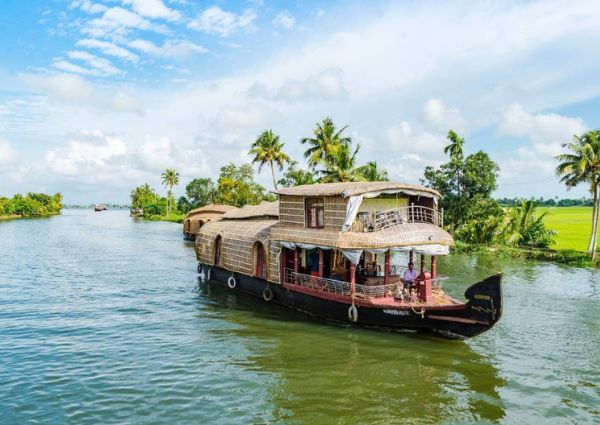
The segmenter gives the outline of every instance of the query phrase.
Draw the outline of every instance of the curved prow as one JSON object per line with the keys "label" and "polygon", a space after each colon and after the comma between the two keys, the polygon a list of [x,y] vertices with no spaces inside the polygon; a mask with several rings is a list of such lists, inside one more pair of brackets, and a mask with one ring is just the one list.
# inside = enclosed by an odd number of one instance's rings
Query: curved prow
{"label": "curved prow", "polygon": [[498,273],[470,286],[465,292],[465,296],[468,301],[465,309],[470,318],[482,322],[487,322],[490,327],[498,321],[502,315],[502,292],[501,288],[502,278],[502,274]]}

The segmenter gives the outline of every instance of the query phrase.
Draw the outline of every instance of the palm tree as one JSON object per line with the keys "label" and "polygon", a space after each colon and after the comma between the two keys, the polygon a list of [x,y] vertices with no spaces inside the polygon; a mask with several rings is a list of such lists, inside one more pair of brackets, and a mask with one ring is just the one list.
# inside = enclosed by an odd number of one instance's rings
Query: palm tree
{"label": "palm tree", "polygon": [[284,143],[280,142],[278,135],[274,134],[272,130],[269,129],[264,131],[255,141],[252,145],[249,153],[254,156],[253,163],[259,163],[259,174],[264,164],[269,164],[271,169],[274,188],[277,190],[277,185],[274,170],[274,164],[277,164],[280,171],[282,170],[285,163],[289,163],[291,160],[289,156],[282,150]]}
{"label": "palm tree", "polygon": [[568,190],[583,182],[590,184],[590,191],[593,197],[592,229],[588,249],[588,253],[592,255],[592,259],[596,259],[596,251],[600,209],[600,130],[587,131],[583,136],[574,136],[572,141],[563,145],[570,152],[556,156],[556,159],[560,162],[556,169],[557,175],[561,176],[560,181],[566,184]]}
{"label": "palm tree", "polygon": [[357,146],[353,153],[351,153],[351,145],[347,144],[342,144],[336,154],[326,160],[322,158],[321,163],[326,167],[318,172],[322,176],[321,181],[325,183],[338,182],[344,182],[365,181],[365,179],[361,173],[359,167],[355,167],[356,161],[356,156],[360,148],[360,145]]}
{"label": "palm tree", "polygon": [[321,123],[317,123],[316,127],[313,131],[315,136],[314,138],[305,138],[301,139],[301,144],[308,144],[309,148],[305,151],[304,155],[308,160],[308,165],[314,169],[318,165],[324,162],[330,162],[338,152],[342,146],[351,144],[351,139],[342,135],[347,126],[337,130],[331,118],[327,117]]}
{"label": "palm tree", "polygon": [[168,187],[167,200],[167,217],[170,213],[170,202],[172,195],[172,187],[179,184],[179,173],[172,169],[167,169],[161,174],[162,184],[166,187]]}
{"label": "palm tree", "polygon": [[449,154],[451,159],[459,161],[463,159],[463,152],[464,138],[461,138],[457,133],[452,130],[449,130],[446,138],[451,142],[451,143],[444,148],[444,153]]}
{"label": "palm tree", "polygon": [[389,181],[387,170],[378,168],[377,161],[370,161],[365,165],[358,167],[358,171],[363,177],[367,181]]}

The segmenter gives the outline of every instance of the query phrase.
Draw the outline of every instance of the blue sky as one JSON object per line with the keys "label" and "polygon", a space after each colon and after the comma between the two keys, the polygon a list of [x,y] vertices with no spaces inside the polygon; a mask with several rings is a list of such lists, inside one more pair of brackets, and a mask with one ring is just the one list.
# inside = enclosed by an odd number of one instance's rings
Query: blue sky
{"label": "blue sky", "polygon": [[[7,195],[28,191],[63,192],[67,203],[126,202],[131,187],[146,182],[160,188],[159,175],[166,168],[176,168],[182,175],[178,195],[192,177],[216,177],[220,166],[229,161],[246,162],[249,144],[263,129],[270,128],[280,134],[290,154],[300,159],[302,150],[299,139],[310,134],[316,122],[330,115],[338,125],[349,125],[349,134],[361,144],[360,161],[377,160],[397,180],[417,183],[425,166],[442,163],[445,132],[451,127],[466,137],[466,151],[486,150],[502,169],[497,196],[587,196],[586,186],[567,192],[554,175],[555,156],[572,135],[600,127],[600,60],[595,53],[600,41],[600,3],[559,1],[531,2],[302,1],[74,0],[35,2],[5,0],[0,3],[0,193]],[[256,180],[270,188],[270,176],[264,170]]]}

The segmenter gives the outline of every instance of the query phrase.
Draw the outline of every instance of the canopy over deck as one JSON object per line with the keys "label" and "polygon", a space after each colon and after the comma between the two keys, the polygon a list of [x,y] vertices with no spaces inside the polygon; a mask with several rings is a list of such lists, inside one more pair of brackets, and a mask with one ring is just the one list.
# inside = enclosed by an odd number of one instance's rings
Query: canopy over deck
{"label": "canopy over deck", "polygon": [[440,193],[432,189],[421,186],[397,182],[389,182],[352,182],[330,183],[303,185],[287,188],[278,189],[272,192],[280,195],[301,196],[334,196],[338,195],[347,198],[353,196],[362,195],[365,197],[373,197],[385,194],[403,193],[408,195],[423,196],[436,199],[441,197]]}
{"label": "canopy over deck", "polygon": [[221,217],[226,220],[234,220],[260,218],[279,218],[279,201],[272,202],[264,201],[257,205],[246,205],[241,208],[237,208],[226,213]]}
{"label": "canopy over deck", "polygon": [[188,217],[199,214],[223,214],[229,211],[238,209],[236,207],[227,205],[215,204],[210,204],[205,206],[194,209],[189,211],[187,215]]}

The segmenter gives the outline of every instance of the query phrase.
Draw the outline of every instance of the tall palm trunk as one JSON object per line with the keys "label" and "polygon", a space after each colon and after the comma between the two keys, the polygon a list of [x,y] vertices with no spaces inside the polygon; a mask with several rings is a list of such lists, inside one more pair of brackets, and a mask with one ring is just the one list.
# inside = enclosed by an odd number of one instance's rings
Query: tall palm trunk
{"label": "tall palm trunk", "polygon": [[600,218],[600,202],[599,183],[595,183],[593,192],[594,194],[593,220],[592,225],[592,233],[588,249],[588,253],[591,253],[592,259],[595,260],[597,255],[596,247],[597,248],[598,229]]}
{"label": "tall palm trunk", "polygon": [[170,204],[171,194],[172,186],[170,186],[167,196],[167,217],[169,216],[170,212]]}
{"label": "tall palm trunk", "polygon": [[274,166],[272,161],[270,164],[272,173],[272,177],[273,181],[274,189],[277,190],[277,186],[275,178],[274,170]]}

